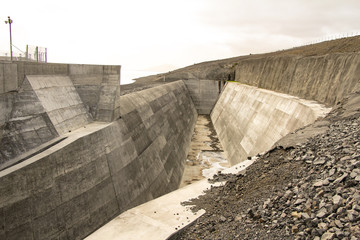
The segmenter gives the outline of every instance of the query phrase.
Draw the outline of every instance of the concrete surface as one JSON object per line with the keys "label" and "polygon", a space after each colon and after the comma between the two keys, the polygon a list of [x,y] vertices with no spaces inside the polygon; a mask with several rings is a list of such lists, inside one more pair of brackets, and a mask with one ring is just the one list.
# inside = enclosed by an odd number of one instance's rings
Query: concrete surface
{"label": "concrete surface", "polygon": [[57,144],[22,162],[0,172],[0,239],[82,239],[117,215],[126,210],[176,189],[180,182],[184,163],[197,113],[183,81],[176,82],[122,97],[120,102],[121,118],[111,123],[94,122],[76,130],[60,135],[67,138]]}
{"label": "concrete surface", "polygon": [[288,94],[302,98],[316,101],[327,105],[328,106],[333,106],[348,94],[353,92],[355,86],[359,80],[360,70],[360,53],[339,53],[310,57],[286,56],[279,56],[248,59],[241,60],[235,67],[235,80],[245,84],[267,89]]}
{"label": "concrete surface", "polygon": [[253,156],[259,153],[269,150],[274,143],[284,136],[303,126],[313,123],[318,118],[324,116],[331,110],[313,102],[299,99],[291,96],[270,91],[242,84],[229,82],[222,93],[211,114],[211,118],[222,145],[225,151],[225,155],[232,165],[247,159],[248,156]]}
{"label": "concrete surface", "polygon": [[2,169],[5,163],[27,152],[34,148],[59,136],[59,135],[51,121],[42,103],[39,99],[36,93],[32,88],[30,82],[26,79],[24,81],[22,86],[17,94],[2,94],[6,96],[13,96],[11,105],[4,109],[1,109],[6,115],[1,131],[0,158],[0,169]]}
{"label": "concrete surface", "polygon": [[[87,237],[86,240],[96,240],[100,239],[115,240],[136,240],[140,239],[155,240],[162,240],[166,239],[172,234],[181,229],[195,220],[205,212],[203,209],[194,214],[190,209],[190,206],[184,206],[180,203],[197,197],[202,194],[204,190],[209,189],[213,186],[221,184],[222,183],[212,184],[208,183],[206,179],[205,179],[189,185],[129,210],[123,213]],[[223,171],[225,173],[237,173],[246,169],[254,160],[247,160],[243,162]]]}
{"label": "concrete surface", "polygon": [[75,64],[64,64],[21,62],[0,62],[0,142],[0,170],[6,161],[12,161],[21,155],[51,140],[68,131],[72,131],[92,121],[110,122],[120,117],[120,66],[85,65]]}
{"label": "concrete surface", "polygon": [[72,80],[76,89],[79,94],[82,101],[85,105],[89,113],[95,121],[100,121],[109,122],[113,121],[119,117],[120,93],[120,66],[98,65],[92,65],[70,64],[68,67],[68,75]]}
{"label": "concrete surface", "polygon": [[86,110],[71,80],[68,76],[46,76],[33,75],[25,77],[29,83],[47,114],[51,122],[59,135],[75,130],[88,124],[91,120],[91,119]]}
{"label": "concrete surface", "polygon": [[5,63],[1,62],[0,65],[0,94],[8,92],[17,90],[18,86],[17,69],[17,65],[13,63],[7,62],[9,63]]}
{"label": "concrete surface", "polygon": [[190,95],[197,110],[198,114],[209,114],[213,108],[224,85],[224,81],[218,81],[206,79],[186,79],[184,81],[190,93]]}
{"label": "concrete surface", "polygon": [[182,80],[157,87],[121,96],[121,118],[117,121],[120,126],[121,132],[119,142],[115,142],[110,146],[110,151],[121,156],[122,161],[110,163],[115,190],[118,198],[118,201],[122,211],[140,204],[178,188],[184,168],[184,164],[189,147],[197,115],[196,110],[191,100],[187,90]]}
{"label": "concrete surface", "polygon": [[[173,81],[180,76],[185,82],[180,81],[120,97],[120,66],[106,66],[18,62],[0,62],[0,111],[1,161],[12,159],[39,149],[40,153],[0,173],[0,239],[81,239],[120,213],[175,189],[179,183],[198,109],[202,113],[209,112],[216,101],[222,85],[205,79],[227,80],[231,78],[243,83],[318,101],[331,107],[354,90],[359,80],[360,69],[358,52],[310,57],[283,56],[243,59],[234,64],[197,69],[195,73],[175,73],[170,76]],[[266,150],[282,136],[313,121],[317,116],[318,105],[280,94],[248,86],[232,83],[227,85],[216,104],[211,116],[221,142],[232,164],[242,161],[247,157]],[[73,85],[57,86],[56,80],[49,89],[36,88],[29,82],[39,76],[58,77],[69,84],[69,78]],[[65,126],[59,135],[56,124],[69,121],[81,127],[68,133]],[[92,121],[102,121],[111,123],[91,123],[82,127],[76,116],[84,116],[84,109]],[[48,149],[43,146],[63,137],[67,138]],[[50,102],[64,101],[60,103],[46,105],[49,95],[60,97]],[[78,97],[65,98],[58,95],[74,96],[77,91]],[[84,108],[76,108],[82,101]]]}

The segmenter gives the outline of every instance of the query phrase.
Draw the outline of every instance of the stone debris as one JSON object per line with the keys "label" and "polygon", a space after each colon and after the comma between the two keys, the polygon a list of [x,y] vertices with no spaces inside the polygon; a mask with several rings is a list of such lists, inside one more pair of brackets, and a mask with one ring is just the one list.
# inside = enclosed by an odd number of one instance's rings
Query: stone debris
{"label": "stone debris", "polygon": [[[360,135],[360,117],[353,117],[332,122],[327,132],[310,139],[304,144],[295,146],[291,149],[274,149],[266,153],[246,170],[246,175],[230,175],[225,186],[213,188],[202,197],[192,200],[190,204],[196,204],[194,210],[202,208],[208,212],[197,221],[195,225],[187,228],[177,239],[315,239],[323,240],[338,239],[360,239]],[[211,199],[217,199],[213,203]],[[274,181],[271,183],[265,181]]]}

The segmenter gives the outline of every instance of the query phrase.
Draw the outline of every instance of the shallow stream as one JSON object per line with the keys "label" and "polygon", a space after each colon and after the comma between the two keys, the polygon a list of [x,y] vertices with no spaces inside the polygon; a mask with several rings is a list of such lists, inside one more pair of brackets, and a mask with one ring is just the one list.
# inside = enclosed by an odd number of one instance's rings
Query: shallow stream
{"label": "shallow stream", "polygon": [[212,123],[209,115],[199,115],[196,123],[193,135],[191,141],[190,148],[185,165],[183,177],[180,186],[180,188],[187,185],[199,180],[206,178],[210,178],[219,171],[220,171],[230,166],[224,155],[223,149],[220,143],[215,130]]}

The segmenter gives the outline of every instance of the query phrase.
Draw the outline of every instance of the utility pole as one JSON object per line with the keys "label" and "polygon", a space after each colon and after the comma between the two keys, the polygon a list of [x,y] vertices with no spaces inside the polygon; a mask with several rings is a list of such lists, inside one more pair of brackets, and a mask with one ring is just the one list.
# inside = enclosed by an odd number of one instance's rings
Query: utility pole
{"label": "utility pole", "polygon": [[11,62],[13,59],[12,44],[12,36],[11,25],[13,22],[11,18],[10,17],[9,15],[8,17],[8,21],[5,21],[6,24],[9,24],[10,38],[10,48]]}

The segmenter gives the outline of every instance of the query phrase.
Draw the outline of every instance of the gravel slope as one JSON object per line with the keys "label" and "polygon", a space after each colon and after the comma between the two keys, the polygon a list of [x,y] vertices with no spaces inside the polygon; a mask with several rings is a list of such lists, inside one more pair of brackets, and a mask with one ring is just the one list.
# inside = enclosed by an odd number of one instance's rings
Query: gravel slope
{"label": "gravel slope", "polygon": [[[262,156],[242,174],[226,176],[227,181],[224,186],[211,188],[205,195],[184,204],[195,205],[192,210],[205,209],[206,213],[191,225],[169,239],[322,239],[360,239],[360,92],[358,91],[345,100],[339,105],[324,119],[307,128],[301,129],[296,133],[288,136],[289,142],[285,138],[280,142],[288,144],[280,144]],[[318,135],[313,136],[315,131],[309,131],[315,127],[321,127]],[[297,135],[301,136],[297,142]],[[216,176],[215,180],[223,176]]]}

